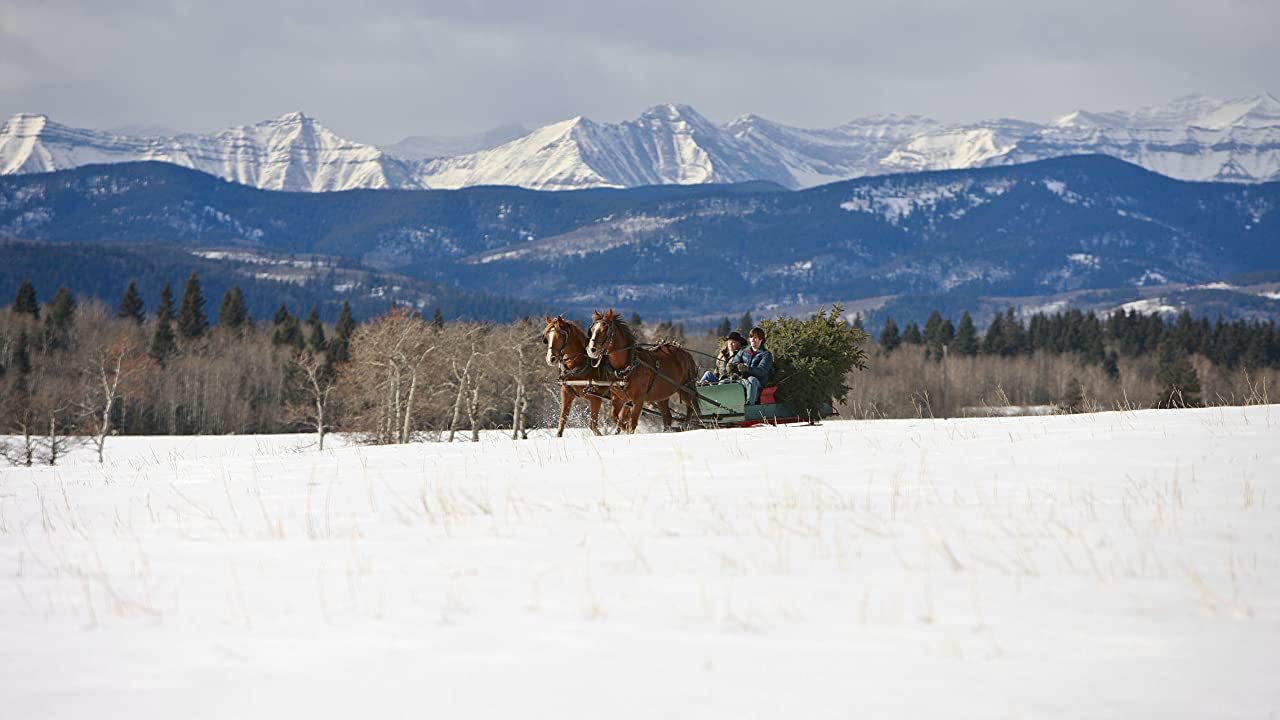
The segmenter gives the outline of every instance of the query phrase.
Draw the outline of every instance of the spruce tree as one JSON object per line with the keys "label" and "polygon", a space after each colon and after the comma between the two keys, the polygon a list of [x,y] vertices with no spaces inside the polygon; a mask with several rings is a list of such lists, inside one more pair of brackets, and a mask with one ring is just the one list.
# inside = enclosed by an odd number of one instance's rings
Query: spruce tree
{"label": "spruce tree", "polygon": [[21,284],[18,290],[11,310],[16,314],[26,314],[35,319],[39,319],[39,305],[37,301],[35,288],[32,282],[28,280],[24,280]]}
{"label": "spruce tree", "polygon": [[918,325],[916,322],[912,322],[907,325],[902,334],[902,344],[908,344],[919,345],[924,343],[922,334]]}
{"label": "spruce tree", "polygon": [[714,332],[716,339],[722,339],[727,337],[732,330],[732,326],[730,321],[726,316],[715,329]]}
{"label": "spruce tree", "polygon": [[205,302],[203,298],[200,283],[197,275],[194,271],[187,280],[178,316],[178,332],[184,339],[193,339],[201,337],[208,328],[208,322],[204,309]]}
{"label": "spruce tree", "polygon": [[[438,306],[435,307],[432,320],[430,324],[431,328],[434,332],[440,332],[444,327],[444,319]],[[348,319],[350,317],[348,309]],[[344,307],[346,307],[345,302],[344,303]]]}
{"label": "spruce tree", "polygon": [[171,321],[175,315],[175,308],[170,283],[166,281],[161,292],[157,309],[157,318],[164,317]]}
{"label": "spruce tree", "polygon": [[887,316],[879,337],[879,343],[883,351],[887,354],[892,353],[902,342],[899,332],[898,326],[891,316]]}
{"label": "spruce tree", "polygon": [[322,322],[317,310],[314,306],[305,322],[307,330],[306,335],[306,344],[316,354],[324,353],[328,349]]}
{"label": "spruce tree", "polygon": [[923,337],[926,348],[926,357],[941,358],[942,346],[946,341],[943,321],[939,311],[934,309],[927,319],[923,333]]}
{"label": "spruce tree", "polygon": [[71,328],[74,318],[74,314],[76,307],[76,302],[67,288],[63,285],[57,292],[47,307],[46,323],[50,334],[65,336]]}
{"label": "spruce tree", "polygon": [[1160,388],[1160,393],[1156,400],[1159,408],[1175,408],[1198,407],[1201,403],[1200,396],[1201,388],[1197,372],[1186,354],[1183,346],[1178,341],[1166,341],[1159,344],[1157,351],[1159,363],[1155,379]]}
{"label": "spruce tree", "polygon": [[156,316],[156,320],[148,355],[162,365],[165,363],[176,347],[175,335],[172,327],[173,307],[173,300],[170,286],[167,281],[162,290]]}
{"label": "spruce tree", "polygon": [[984,336],[982,344],[982,352],[986,354],[997,355],[1002,353],[1005,346],[1005,340],[1003,330],[1003,315],[1000,313],[996,313],[988,327]]}
{"label": "spruce tree", "polygon": [[300,350],[304,345],[304,339],[298,319],[290,314],[286,306],[282,304],[273,317],[273,324],[272,345],[290,345]]}
{"label": "spruce tree", "polygon": [[345,362],[349,360],[349,346],[350,340],[356,328],[356,324],[352,316],[349,303],[344,300],[335,328],[334,338],[330,341],[328,357],[331,363]]}
{"label": "spruce tree", "polygon": [[1113,350],[1107,354],[1102,364],[1103,369],[1109,379],[1114,382],[1118,382],[1120,378],[1120,372],[1117,353]]}
{"label": "spruce tree", "polygon": [[962,315],[955,333],[954,342],[954,349],[957,354],[972,356],[977,354],[979,347],[976,329],[969,312],[965,311]]}
{"label": "spruce tree", "polygon": [[243,296],[237,284],[226,292],[223,297],[218,315],[218,326],[228,330],[240,330],[251,326],[251,320],[244,303]]}
{"label": "spruce tree", "polygon": [[748,335],[750,331],[754,326],[754,322],[750,311],[746,311],[740,319],[738,324],[737,331],[744,336]]}
{"label": "spruce tree", "polygon": [[121,301],[117,317],[133,319],[140,326],[145,320],[145,305],[137,289],[136,283],[132,278],[128,283]]}

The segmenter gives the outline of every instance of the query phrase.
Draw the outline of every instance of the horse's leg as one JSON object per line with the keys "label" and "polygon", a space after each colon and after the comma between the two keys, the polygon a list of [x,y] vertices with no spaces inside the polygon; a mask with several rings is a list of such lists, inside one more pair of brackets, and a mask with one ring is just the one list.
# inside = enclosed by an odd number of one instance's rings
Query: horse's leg
{"label": "horse's leg", "polygon": [[576,395],[569,385],[561,385],[561,406],[556,437],[562,437],[565,429],[568,417]]}
{"label": "horse's leg", "polygon": [[663,427],[664,431],[670,431],[672,426],[673,422],[669,399],[657,400],[655,403],[658,407],[663,423]]}
{"label": "horse's leg", "polygon": [[601,398],[592,393],[588,393],[586,397],[590,410],[590,414],[589,427],[596,437],[603,434],[599,431],[598,424],[599,413],[602,402]]}
{"label": "horse's leg", "polygon": [[628,423],[628,434],[634,434],[637,430],[639,421],[643,411],[643,398],[628,396],[630,411],[630,415]]}

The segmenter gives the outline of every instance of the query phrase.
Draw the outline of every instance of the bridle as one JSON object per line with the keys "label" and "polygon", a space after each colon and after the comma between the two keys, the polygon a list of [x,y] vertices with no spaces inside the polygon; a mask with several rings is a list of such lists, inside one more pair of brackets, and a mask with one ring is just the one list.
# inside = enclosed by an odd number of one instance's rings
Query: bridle
{"label": "bridle", "polygon": [[[560,372],[561,378],[574,377],[584,375],[594,366],[589,362],[572,369],[567,367],[567,363],[582,357],[588,357],[584,350],[576,353],[566,358],[564,354],[571,336],[569,331],[556,323],[551,323],[543,334],[543,341],[548,347],[550,356],[553,357]],[[554,342],[555,336],[562,336],[564,339],[559,348],[556,348]]]}
{"label": "bridle", "polygon": [[592,330],[588,337],[588,347],[596,334],[596,326],[604,324],[605,338],[597,344],[600,349],[600,354],[592,363],[593,367],[599,368],[611,354],[625,350],[628,354],[628,359],[622,368],[613,368],[611,364],[607,369],[618,379],[625,379],[640,363],[640,357],[635,344],[622,348],[614,348],[613,344],[615,336],[615,324],[616,318],[611,318],[607,321],[602,317],[592,325]]}

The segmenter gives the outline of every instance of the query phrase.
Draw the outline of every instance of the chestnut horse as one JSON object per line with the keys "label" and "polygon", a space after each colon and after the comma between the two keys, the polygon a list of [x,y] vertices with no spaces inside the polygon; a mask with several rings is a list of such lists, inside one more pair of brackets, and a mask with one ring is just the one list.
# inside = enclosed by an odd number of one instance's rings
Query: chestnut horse
{"label": "chestnut horse", "polygon": [[614,398],[624,403],[614,411],[616,421],[630,433],[635,433],[645,402],[656,402],[662,415],[665,429],[670,429],[672,421],[668,399],[678,394],[686,408],[686,423],[697,418],[696,391],[697,364],[689,352],[673,344],[663,344],[651,349],[638,346],[633,330],[611,309],[604,313],[594,312],[586,350],[587,355],[603,368],[610,379],[627,380],[626,387],[613,387]]}
{"label": "chestnut horse", "polygon": [[[562,437],[570,411],[576,399],[580,397],[586,400],[590,409],[589,429],[597,436],[602,434],[597,427],[600,407],[608,392],[606,388],[610,381],[605,370],[594,365],[586,353],[587,335],[577,324],[558,316],[554,318],[547,317],[542,339],[547,348],[546,363],[560,370],[561,390],[561,405],[557,437]],[[598,389],[586,386],[562,384],[567,380],[585,380],[600,381],[602,387]],[[616,416],[619,404],[615,401],[611,410],[615,424],[620,424]]]}

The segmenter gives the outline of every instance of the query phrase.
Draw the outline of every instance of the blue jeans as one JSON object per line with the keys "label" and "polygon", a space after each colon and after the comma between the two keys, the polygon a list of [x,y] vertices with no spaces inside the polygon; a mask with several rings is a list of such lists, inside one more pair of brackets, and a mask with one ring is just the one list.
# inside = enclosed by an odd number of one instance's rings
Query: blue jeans
{"label": "blue jeans", "polygon": [[701,377],[698,382],[701,383],[714,384],[720,380],[714,371],[708,370]]}
{"label": "blue jeans", "polygon": [[761,381],[757,378],[752,376],[747,376],[738,381],[745,386],[747,395],[746,404],[756,404],[762,385]]}

